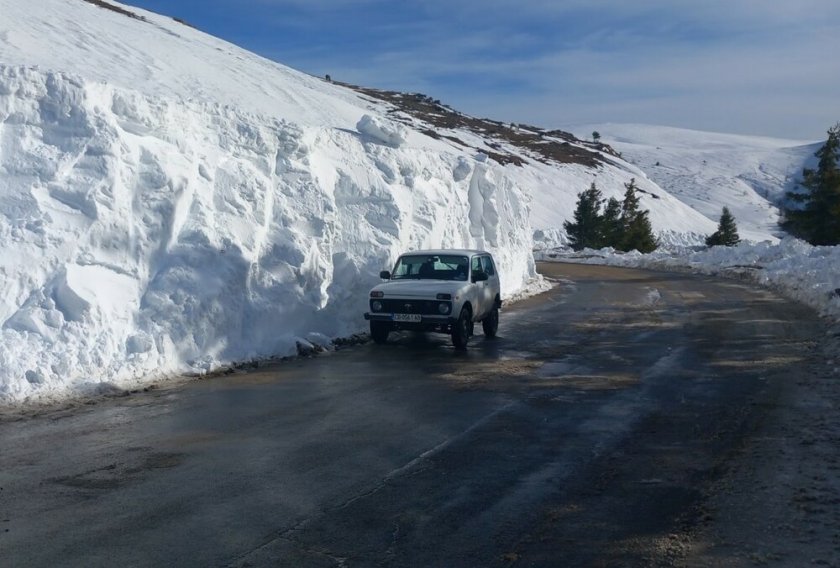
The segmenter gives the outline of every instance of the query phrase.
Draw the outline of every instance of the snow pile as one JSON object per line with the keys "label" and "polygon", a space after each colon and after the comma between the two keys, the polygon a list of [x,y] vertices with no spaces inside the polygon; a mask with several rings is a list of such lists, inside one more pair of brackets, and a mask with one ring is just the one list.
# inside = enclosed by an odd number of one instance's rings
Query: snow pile
{"label": "snow pile", "polygon": [[359,121],[356,126],[357,130],[362,134],[368,136],[389,146],[395,147],[399,147],[406,141],[407,135],[406,129],[400,125],[393,123],[386,123],[382,120],[379,120],[366,113]]}
{"label": "snow pile", "polygon": [[391,147],[367,141],[344,129],[299,123],[251,113],[216,103],[153,96],[68,74],[0,65],[0,287],[0,400],[7,403],[136,386],[164,375],[206,371],[233,361],[295,353],[299,346],[362,330],[367,291],[403,250],[439,247],[470,247],[491,249],[500,264],[505,295],[519,290],[534,274],[527,194],[497,164],[424,147]]}
{"label": "snow pile", "polygon": [[742,243],[734,247],[719,246],[695,251],[684,250],[679,253],[659,251],[644,255],[636,252],[621,254],[608,249],[599,251],[587,250],[576,253],[558,250],[541,252],[537,256],[545,260],[561,260],[594,264],[603,264],[659,270],[686,270],[703,274],[742,278],[777,290],[788,297],[810,306],[820,313],[840,323],[840,247],[813,246],[792,237],[787,237],[776,243],[765,242],[756,244]]}

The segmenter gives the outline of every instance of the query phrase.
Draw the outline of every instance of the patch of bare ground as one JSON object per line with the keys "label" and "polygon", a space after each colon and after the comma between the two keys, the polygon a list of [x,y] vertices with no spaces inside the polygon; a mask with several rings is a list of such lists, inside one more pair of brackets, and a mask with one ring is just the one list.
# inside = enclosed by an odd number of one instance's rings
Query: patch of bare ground
{"label": "patch of bare ground", "polygon": [[188,27],[196,29],[196,27],[192,24],[191,23],[186,21],[181,18],[177,17],[172,18],[175,22]]}
{"label": "patch of bare ground", "polygon": [[134,13],[121,7],[111,4],[102,0],[83,0],[98,7],[106,9],[123,15],[128,17],[142,21],[146,21],[145,18]]}
{"label": "patch of bare ground", "polygon": [[[459,112],[431,97],[420,93],[404,93],[359,86],[346,83],[337,83],[375,99],[389,103],[392,107],[389,111],[391,118],[397,121],[412,124],[411,118],[428,126],[420,131],[435,139],[447,139],[461,146],[483,152],[500,164],[525,165],[529,159],[545,163],[579,164],[594,168],[609,160],[604,155],[621,156],[612,148],[604,143],[579,140],[570,133],[560,130],[548,130],[525,124],[510,124],[485,118],[476,118]],[[490,149],[473,147],[456,137],[440,131],[457,130],[468,131],[483,138]]]}

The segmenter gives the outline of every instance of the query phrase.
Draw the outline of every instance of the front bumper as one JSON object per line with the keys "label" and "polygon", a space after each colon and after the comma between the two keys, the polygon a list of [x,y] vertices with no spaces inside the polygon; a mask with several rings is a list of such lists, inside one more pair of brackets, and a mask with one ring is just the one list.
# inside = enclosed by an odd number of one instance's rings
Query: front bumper
{"label": "front bumper", "polygon": [[395,321],[392,313],[375,313],[365,312],[364,318],[369,321],[387,322],[392,330],[410,330],[439,331],[448,332],[457,319],[449,315],[443,315],[421,314],[421,318],[419,322]]}

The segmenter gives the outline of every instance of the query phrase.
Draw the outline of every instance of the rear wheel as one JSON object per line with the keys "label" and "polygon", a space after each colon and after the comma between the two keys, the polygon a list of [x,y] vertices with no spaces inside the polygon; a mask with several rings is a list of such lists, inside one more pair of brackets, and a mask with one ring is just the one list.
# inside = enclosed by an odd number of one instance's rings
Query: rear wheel
{"label": "rear wheel", "polygon": [[383,344],[387,342],[389,331],[389,327],[386,322],[374,321],[370,321],[370,333],[371,337],[376,344]]}
{"label": "rear wheel", "polygon": [[498,328],[499,318],[499,311],[497,307],[494,307],[490,313],[486,316],[482,322],[483,331],[486,338],[492,338],[496,336]]}
{"label": "rear wheel", "polygon": [[451,334],[452,342],[456,349],[466,349],[472,329],[471,314],[469,308],[465,307],[461,311],[457,320],[453,326]]}

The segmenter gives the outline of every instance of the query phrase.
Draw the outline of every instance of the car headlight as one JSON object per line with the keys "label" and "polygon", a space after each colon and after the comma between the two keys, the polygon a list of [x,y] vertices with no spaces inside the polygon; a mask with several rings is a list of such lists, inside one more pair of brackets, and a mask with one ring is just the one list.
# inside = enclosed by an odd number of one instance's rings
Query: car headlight
{"label": "car headlight", "polygon": [[383,305],[381,301],[376,300],[371,302],[371,307],[374,312],[378,312],[382,311],[383,307]]}
{"label": "car headlight", "polygon": [[447,302],[441,302],[438,307],[439,312],[443,315],[450,313],[451,309],[451,304]]}

